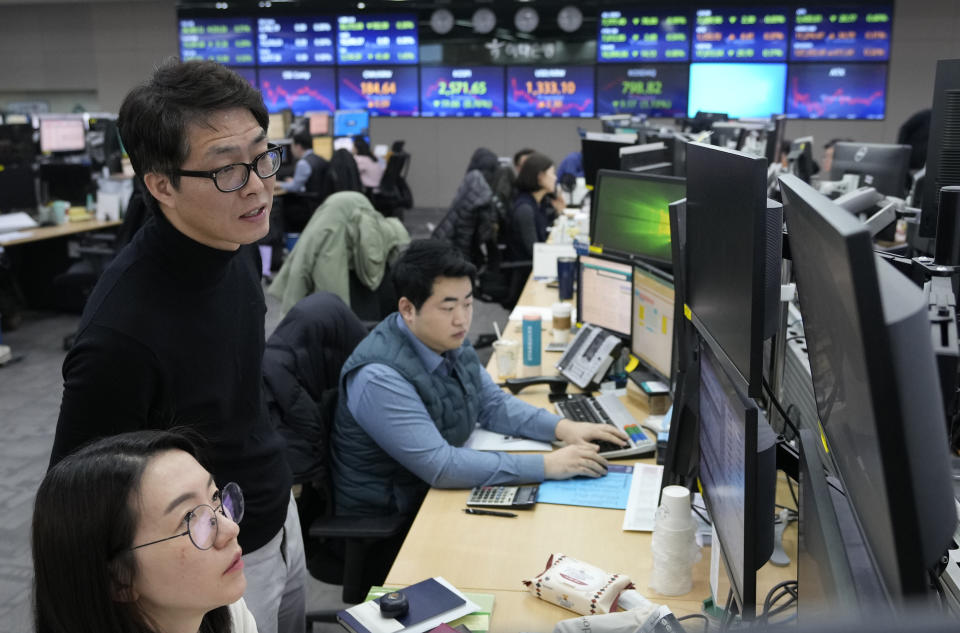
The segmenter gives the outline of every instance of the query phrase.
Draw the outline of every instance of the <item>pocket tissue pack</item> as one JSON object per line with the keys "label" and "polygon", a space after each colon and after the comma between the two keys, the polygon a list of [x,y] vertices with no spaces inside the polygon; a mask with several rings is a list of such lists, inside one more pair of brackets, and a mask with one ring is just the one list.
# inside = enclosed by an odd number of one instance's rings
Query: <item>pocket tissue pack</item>
{"label": "pocket tissue pack", "polygon": [[535,577],[523,581],[529,592],[539,598],[583,615],[605,614],[615,610],[620,592],[634,587],[628,576],[621,574],[612,574],[588,564],[560,553],[554,553],[548,559],[546,569]]}

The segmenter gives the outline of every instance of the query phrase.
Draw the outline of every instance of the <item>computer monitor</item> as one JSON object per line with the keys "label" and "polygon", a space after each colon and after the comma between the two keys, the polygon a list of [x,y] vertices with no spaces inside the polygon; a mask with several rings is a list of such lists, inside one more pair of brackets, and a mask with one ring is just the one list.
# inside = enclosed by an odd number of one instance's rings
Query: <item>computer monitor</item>
{"label": "computer monitor", "polygon": [[631,333],[632,287],[633,268],[631,264],[608,257],[596,256],[580,256],[578,264],[577,319],[580,323],[588,323],[600,327],[628,341]]}
{"label": "computer monitor", "polygon": [[901,198],[906,194],[908,172],[911,147],[906,145],[837,142],[834,146],[834,151],[830,175],[831,180],[840,180],[846,174],[857,174],[862,176],[865,185],[874,187],[880,193]]}
{"label": "computer monitor", "polygon": [[60,115],[58,116],[45,116],[40,118],[39,123],[40,145],[41,152],[48,153],[75,152],[83,152],[86,146],[85,138],[86,128],[82,115]]}
{"label": "computer monitor", "polygon": [[778,325],[782,234],[782,211],[779,204],[767,200],[767,167],[765,158],[700,143],[690,143],[687,147],[686,266],[686,300],[694,324],[713,348],[725,370],[750,397],[761,397],[763,341],[775,333]]}
{"label": "computer monitor", "polygon": [[668,176],[638,174],[604,169],[598,172],[590,217],[590,240],[592,245],[601,248],[603,252],[622,257],[640,258],[670,270],[672,261],[670,241],[669,203],[684,197],[686,193],[685,179]]}
{"label": "computer monitor", "polygon": [[672,374],[675,307],[675,295],[673,282],[660,272],[642,265],[634,265],[632,278],[633,288],[631,319],[631,353],[640,360],[647,369],[654,373],[656,377],[669,385]]}
{"label": "computer monitor", "polygon": [[790,150],[788,154],[789,168],[791,172],[805,182],[809,183],[815,171],[815,167],[812,150],[814,141],[813,137],[804,137],[798,138],[791,142]]}
{"label": "computer monitor", "polygon": [[18,211],[37,212],[36,182],[32,164],[28,162],[17,164],[5,164],[3,169],[0,169],[0,213]]}
{"label": "computer monitor", "polygon": [[289,109],[280,112],[270,113],[268,116],[268,123],[267,138],[271,140],[278,140],[286,138],[292,121],[292,113]]}
{"label": "computer monitor", "polygon": [[601,134],[588,132],[581,140],[581,147],[585,181],[587,186],[591,188],[595,186],[597,173],[601,169],[620,169],[620,148],[633,146],[636,142],[636,134]]}
{"label": "computer monitor", "polygon": [[920,288],[874,254],[871,234],[863,223],[795,177],[784,175],[780,180],[817,407],[824,438],[886,592],[894,604],[928,592],[930,570],[937,565],[951,543],[957,521],[948,455],[948,441],[926,302]]}
{"label": "computer monitor", "polygon": [[773,516],[776,478],[775,437],[755,401],[744,396],[735,386],[713,354],[709,345],[702,344],[699,369],[699,475],[703,496],[718,539],[722,558],[740,614],[746,619],[752,619],[756,612],[756,571],[766,562],[773,550],[774,530]]}
{"label": "computer monitor", "polygon": [[773,115],[771,118],[772,129],[767,131],[765,150],[764,155],[767,160],[768,164],[779,162],[781,148],[785,139],[785,134],[787,117],[783,115]]}
{"label": "computer monitor", "polygon": [[926,172],[922,196],[922,211],[918,233],[920,237],[931,238],[935,236],[936,232],[941,187],[960,185],[960,126],[955,125],[960,118],[960,101],[956,97],[960,89],[960,58],[952,60],[941,60],[937,62],[931,117],[929,142],[927,151]]}
{"label": "computer monitor", "polygon": [[668,175],[673,175],[673,157],[672,148],[662,141],[657,141],[649,143],[619,148],[620,170],[636,173]]}
{"label": "computer monitor", "polygon": [[310,112],[306,113],[309,123],[309,134],[312,136],[319,136],[328,135],[330,132],[330,117],[328,112]]}
{"label": "computer monitor", "polygon": [[369,128],[370,116],[368,111],[364,110],[337,110],[334,114],[334,136],[339,137],[360,135],[365,136],[369,135]]}
{"label": "computer monitor", "polygon": [[41,188],[41,202],[45,203],[54,200],[66,200],[72,205],[85,206],[87,194],[92,193],[92,176],[91,165],[81,163],[52,162],[40,164],[39,173]]}
{"label": "computer monitor", "polygon": [[33,128],[29,123],[9,124],[0,125],[0,164],[8,165],[12,163],[30,163],[34,160],[36,153],[36,145],[33,139]]}

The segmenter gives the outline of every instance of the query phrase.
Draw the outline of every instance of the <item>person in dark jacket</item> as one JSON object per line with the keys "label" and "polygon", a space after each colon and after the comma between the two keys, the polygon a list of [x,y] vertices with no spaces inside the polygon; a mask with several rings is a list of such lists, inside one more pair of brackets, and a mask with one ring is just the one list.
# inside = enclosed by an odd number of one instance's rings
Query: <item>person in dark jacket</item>
{"label": "person in dark jacket", "polygon": [[497,156],[490,150],[482,147],[475,150],[468,166],[466,174],[458,189],[448,212],[434,230],[431,237],[449,242],[455,246],[468,261],[478,262],[481,257],[480,246],[496,239],[499,221],[497,204],[490,184],[498,166]]}
{"label": "person in dark jacket", "polygon": [[506,257],[510,260],[532,260],[533,243],[546,241],[549,227],[556,217],[557,212],[562,210],[562,198],[556,198],[554,194],[557,180],[556,170],[553,162],[549,157],[535,152],[525,159],[516,182],[517,193],[513,200],[506,241],[507,249]]}

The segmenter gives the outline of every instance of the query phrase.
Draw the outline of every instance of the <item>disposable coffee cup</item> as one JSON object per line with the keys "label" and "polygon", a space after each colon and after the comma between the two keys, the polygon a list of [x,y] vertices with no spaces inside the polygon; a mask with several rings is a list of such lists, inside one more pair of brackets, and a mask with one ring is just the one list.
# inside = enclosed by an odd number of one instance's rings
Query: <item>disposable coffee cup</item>
{"label": "disposable coffee cup", "polygon": [[503,379],[516,377],[517,373],[517,365],[520,349],[520,345],[517,341],[501,339],[493,342],[496,358],[499,378]]}
{"label": "disposable coffee cup", "polygon": [[556,303],[551,306],[552,322],[552,330],[553,340],[558,343],[568,343],[572,324],[571,314],[572,316],[572,305],[565,303]]}
{"label": "disposable coffee cup", "polygon": [[660,521],[667,530],[684,530],[689,528],[693,521],[691,514],[691,503],[689,490],[682,486],[673,485],[663,488],[661,497],[660,516]]}

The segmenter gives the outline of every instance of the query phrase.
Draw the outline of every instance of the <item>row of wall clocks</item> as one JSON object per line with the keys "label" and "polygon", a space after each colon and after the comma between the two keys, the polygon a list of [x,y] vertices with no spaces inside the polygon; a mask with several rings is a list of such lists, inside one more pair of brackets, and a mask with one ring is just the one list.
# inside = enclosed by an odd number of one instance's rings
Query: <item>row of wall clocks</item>
{"label": "row of wall clocks", "polygon": [[[533,32],[539,24],[540,17],[536,9],[532,7],[521,7],[514,15],[514,25],[517,31],[528,33]],[[557,16],[558,25],[563,31],[572,33],[579,29],[583,21],[582,13],[577,7],[570,5],[561,9]],[[479,34],[486,34],[492,32],[496,25],[497,18],[494,12],[488,8],[479,8],[472,14],[471,23],[474,31]],[[436,10],[431,14],[430,23],[432,30],[440,35],[448,34],[453,28],[455,23],[453,14],[447,9],[441,8]]]}

